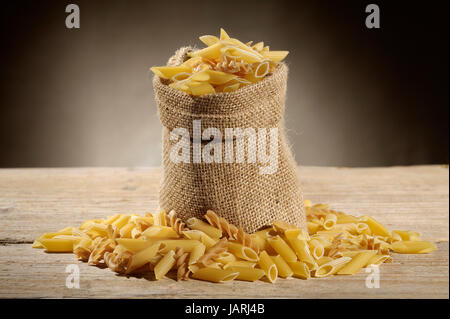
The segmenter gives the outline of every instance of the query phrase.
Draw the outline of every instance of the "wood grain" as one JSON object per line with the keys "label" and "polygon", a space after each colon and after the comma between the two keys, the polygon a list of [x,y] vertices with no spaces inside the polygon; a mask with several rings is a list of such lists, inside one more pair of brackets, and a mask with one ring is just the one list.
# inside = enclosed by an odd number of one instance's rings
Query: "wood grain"
{"label": "wood grain", "polygon": [[[31,248],[30,242],[41,233],[59,229],[69,225],[77,225],[88,218],[101,218],[116,213],[135,213],[154,212],[157,208],[158,187],[161,172],[160,168],[71,168],[49,169],[0,169],[0,298],[29,297],[84,297],[107,298],[111,297],[130,298],[206,298],[211,297],[268,298],[448,298],[449,270],[448,262],[449,194],[449,175],[447,166],[413,166],[411,167],[361,168],[299,167],[299,173],[306,197],[314,202],[328,202],[333,208],[357,215],[368,214],[384,223],[391,229],[406,229],[419,231],[423,234],[423,238],[437,242],[438,251],[428,255],[394,255],[394,262],[380,267],[380,288],[366,289],[365,281],[368,274],[363,271],[354,276],[336,276],[329,278],[304,281],[297,279],[278,280],[276,284],[236,282],[220,285],[193,280],[179,283],[169,278],[157,282],[150,278],[140,278],[119,276],[108,270],[89,266],[79,262],[70,254],[49,254]],[[66,276],[65,267],[69,264],[79,264],[81,276],[80,289],[68,289],[65,285]]]}

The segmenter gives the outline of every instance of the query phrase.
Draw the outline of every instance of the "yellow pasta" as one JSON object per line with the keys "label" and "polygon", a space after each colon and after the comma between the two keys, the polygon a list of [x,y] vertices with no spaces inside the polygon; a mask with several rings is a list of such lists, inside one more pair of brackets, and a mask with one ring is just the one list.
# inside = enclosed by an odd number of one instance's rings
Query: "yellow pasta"
{"label": "yellow pasta", "polygon": [[218,239],[222,237],[222,232],[221,230],[210,225],[204,222],[197,218],[193,217],[193,218],[188,219],[186,223],[187,223],[188,227],[192,229],[201,231],[208,235],[209,236],[214,239]]}
{"label": "yellow pasta", "polygon": [[[188,265],[193,264],[197,262],[204,254],[206,250],[206,246],[204,244],[200,243],[199,243],[195,245],[194,245],[190,251]],[[187,248],[186,251],[189,251]]]}
{"label": "yellow pasta", "polygon": [[126,273],[130,273],[144,265],[150,262],[150,260],[158,253],[161,243],[157,242],[132,256],[129,263],[127,267]]}
{"label": "yellow pasta", "polygon": [[[298,259],[306,264],[310,270],[316,269],[317,268],[317,264],[313,257],[312,258],[311,254],[309,250],[309,247],[306,241],[295,238],[289,240],[290,245],[291,245],[298,257]],[[297,260],[293,260],[289,262],[293,262]]]}
{"label": "yellow pasta", "polygon": [[39,240],[39,243],[43,245],[47,252],[73,252],[73,241],[70,239],[43,238]]}
{"label": "yellow pasta", "polygon": [[254,250],[239,243],[231,242],[228,243],[228,248],[230,252],[234,254],[236,256],[242,259],[253,262],[257,262],[258,260],[258,255]]}
{"label": "yellow pasta", "polygon": [[370,259],[376,255],[376,251],[365,251],[367,252],[362,252],[353,257],[350,262],[349,262],[341,269],[337,272],[337,274],[342,275],[352,275],[356,273],[369,262]]}
{"label": "yellow pasta", "polygon": [[275,256],[271,256],[271,258],[275,264],[278,271],[278,275],[283,278],[287,278],[292,276],[293,275],[293,271],[292,270],[289,266],[287,262],[279,255]]}
{"label": "yellow pasta", "polygon": [[310,274],[310,270],[308,266],[304,263],[300,261],[298,261],[289,263],[288,264],[290,268],[293,272],[293,276],[297,278],[304,279],[309,279],[311,275]]}
{"label": "yellow pasta", "polygon": [[175,239],[168,239],[166,240],[160,240],[161,246],[161,253],[165,254],[166,253],[171,250],[175,250],[178,246],[178,248],[182,248],[187,252],[192,252],[195,247],[199,245],[203,245],[202,243],[197,240]]}
{"label": "yellow pasta", "polygon": [[405,254],[418,254],[429,253],[437,249],[436,248],[436,247],[433,243],[425,241],[398,241],[400,242],[396,242],[391,245],[391,249],[395,252]]}
{"label": "yellow pasta", "polygon": [[308,245],[309,245],[310,252],[313,258],[316,260],[320,259],[324,254],[325,249],[321,242],[316,239],[312,239],[314,240],[309,241]]}
{"label": "yellow pasta", "polygon": [[315,271],[314,276],[317,277],[325,277],[330,276],[336,273],[346,265],[353,258],[347,257],[340,257],[342,258],[335,259],[318,267]]}
{"label": "yellow pasta", "polygon": [[378,266],[379,265],[386,262],[390,262],[392,261],[392,257],[389,255],[381,255],[377,254],[370,258],[368,262],[366,263],[365,267],[372,265]]}
{"label": "yellow pasta", "polygon": [[239,273],[239,274],[235,279],[239,280],[248,281],[252,282],[258,280],[265,275],[265,271],[261,269],[246,267],[232,266],[228,268],[230,271]]}
{"label": "yellow pasta", "polygon": [[221,269],[210,267],[204,267],[206,268],[201,268],[194,272],[192,277],[196,279],[197,279],[218,283],[223,283],[231,281],[235,279],[239,276],[239,272],[234,271],[229,269],[223,270],[225,269]]}
{"label": "yellow pasta", "polygon": [[168,239],[179,238],[178,234],[172,227],[164,226],[153,225],[146,229],[142,234],[144,237],[149,238],[155,238]]}
{"label": "yellow pasta", "polygon": [[207,247],[205,248],[209,248],[213,246],[218,242],[214,239],[209,236],[202,231],[198,230],[186,230],[181,233],[186,237],[186,238],[200,241],[201,242]]}
{"label": "yellow pasta", "polygon": [[[384,226],[369,216],[357,217],[334,211],[324,204],[316,204],[306,201],[305,206],[307,217],[308,232],[282,221],[275,221],[272,226],[252,234],[248,234],[211,211],[206,212],[205,218],[208,223],[196,218],[191,218],[187,224],[191,229],[185,227],[184,223],[173,210],[168,214],[164,211],[154,216],[148,213],[144,216],[133,214],[116,214],[103,219],[93,219],[86,221],[78,228],[70,226],[55,232],[44,233],[33,242],[32,248],[45,248],[48,253],[73,252],[79,260],[87,261],[89,265],[104,265],[117,273],[136,274],[151,271],[155,273],[156,279],[161,279],[172,269],[177,271],[177,280],[186,280],[190,277],[216,282],[225,282],[233,279],[255,281],[265,275],[270,282],[275,282],[278,276],[285,278],[292,276],[303,279],[336,275],[351,275],[357,273],[362,267],[376,266],[393,261],[389,251],[408,254],[430,253],[437,249],[434,243],[421,240],[420,234],[414,231],[395,230],[391,232]],[[222,81],[225,76],[207,71],[198,71],[195,80],[211,79],[211,73],[216,77],[215,83]],[[192,58],[188,64],[190,68],[196,67]],[[229,82],[236,84],[240,78],[236,77]],[[261,51],[262,44],[257,44],[253,47]],[[242,49],[242,43],[236,42],[236,47]],[[216,41],[213,37],[204,41]],[[203,61],[199,56],[196,63]],[[232,39],[217,41],[232,41]]]}
{"label": "yellow pasta", "polygon": [[164,256],[155,266],[154,268],[155,278],[158,280],[163,278],[172,268],[175,264],[176,260],[175,258],[175,254],[174,250],[172,250],[167,253]]}
{"label": "yellow pasta", "polygon": [[256,264],[257,263],[241,260],[235,260],[237,261],[232,261],[228,263],[223,266],[223,269],[227,269],[227,268],[235,266],[240,267],[245,267],[254,268]]}
{"label": "yellow pasta", "polygon": [[236,258],[232,253],[228,252],[223,252],[218,255],[218,256],[213,259],[216,261],[224,264],[228,264],[232,262],[236,261]]}
{"label": "yellow pasta", "polygon": [[329,230],[333,228],[337,223],[337,217],[336,215],[331,213],[332,214],[327,214],[324,222],[323,227],[327,230]]}
{"label": "yellow pasta", "polygon": [[295,253],[289,246],[280,236],[275,236],[277,237],[268,238],[267,240],[268,242],[277,253],[281,255],[283,259],[287,262],[293,262],[297,261],[297,257]]}
{"label": "yellow pasta", "polygon": [[116,240],[118,244],[122,246],[126,249],[132,252],[136,253],[150,246],[155,243],[158,239],[153,239],[149,240],[139,239],[121,238],[117,238]]}
{"label": "yellow pasta", "polygon": [[390,232],[389,231],[385,226],[378,222],[376,220],[369,216],[364,216],[360,219],[368,225],[372,233],[372,234],[381,236],[388,237],[390,236]]}
{"label": "yellow pasta", "polygon": [[276,280],[278,276],[278,270],[275,263],[267,253],[266,251],[262,251],[259,256],[259,260],[258,263],[262,270],[264,270],[266,278],[273,284]]}

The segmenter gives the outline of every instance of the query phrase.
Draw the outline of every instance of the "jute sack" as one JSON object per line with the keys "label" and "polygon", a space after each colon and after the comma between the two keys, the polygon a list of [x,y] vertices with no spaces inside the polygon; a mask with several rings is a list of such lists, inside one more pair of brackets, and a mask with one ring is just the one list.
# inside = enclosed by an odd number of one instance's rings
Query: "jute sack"
{"label": "jute sack", "polygon": [[[159,198],[160,208],[166,210],[175,210],[181,218],[201,217],[210,209],[247,232],[253,232],[279,219],[302,228],[306,228],[306,220],[304,211],[302,194],[296,171],[296,165],[286,140],[282,118],[284,111],[288,69],[282,62],[273,73],[257,83],[241,88],[235,92],[195,97],[168,86],[166,81],[154,76],[153,83],[159,116],[163,126],[163,174]],[[278,163],[277,170],[271,174],[261,174],[260,168],[267,164],[248,161],[249,153],[255,151],[255,145],[250,143],[244,138],[246,152],[244,161],[240,163],[210,162],[193,163],[193,120],[201,120],[201,132],[210,127],[219,129],[225,137],[225,128],[254,128],[257,132],[259,128],[278,128],[278,139],[271,139],[267,133],[265,144],[277,143]],[[174,162],[170,157],[172,146],[184,144],[190,151],[190,162]],[[187,53],[193,48],[185,47],[178,50],[174,56],[169,59],[168,65],[179,65],[187,59]],[[189,133],[189,138],[170,139],[170,133],[177,128],[185,128]],[[225,139],[221,139],[223,158],[225,158]],[[233,150],[236,150],[237,138],[232,140]],[[202,141],[203,146],[210,141]],[[257,142],[259,148],[260,142],[259,138]]]}

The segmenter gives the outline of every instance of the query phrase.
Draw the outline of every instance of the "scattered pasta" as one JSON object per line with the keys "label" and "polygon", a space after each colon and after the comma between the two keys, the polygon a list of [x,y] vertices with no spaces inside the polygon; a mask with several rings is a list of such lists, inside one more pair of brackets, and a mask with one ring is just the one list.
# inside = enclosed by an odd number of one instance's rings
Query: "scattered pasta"
{"label": "scattered pasta", "polygon": [[257,82],[270,75],[277,66],[287,55],[289,51],[270,51],[269,46],[265,46],[262,41],[252,46],[252,42],[244,43],[236,39],[232,38],[221,28],[220,38],[210,35],[201,36],[200,39],[207,47],[197,51],[190,52],[190,58],[179,66],[170,66],[152,67],[151,70],[157,76],[168,81],[171,87],[185,92],[192,95],[197,96],[208,94],[233,92],[243,87]]}
{"label": "scattered pasta", "polygon": [[116,214],[105,219],[88,220],[79,227],[68,227],[56,232],[46,233],[36,239],[32,247],[44,249],[51,253],[71,252],[90,265],[105,265],[114,272],[131,275],[153,272],[157,281],[173,272],[176,280],[187,280],[191,278],[219,283],[235,280],[254,281],[262,279],[274,283],[278,277],[285,278],[294,277],[306,280],[312,277],[320,278],[335,275],[354,275],[364,267],[375,266],[392,261],[391,252],[406,254],[420,254],[433,252],[437,248],[432,242],[422,241],[419,233],[411,231],[390,230],[370,216],[358,217],[332,210],[325,204],[312,204],[309,200],[305,200],[308,231],[282,221],[274,221],[272,226],[249,235],[211,211],[206,212],[205,221],[197,218],[190,218],[184,223],[177,215],[175,211],[152,214],[147,213],[144,217],[134,214]]}

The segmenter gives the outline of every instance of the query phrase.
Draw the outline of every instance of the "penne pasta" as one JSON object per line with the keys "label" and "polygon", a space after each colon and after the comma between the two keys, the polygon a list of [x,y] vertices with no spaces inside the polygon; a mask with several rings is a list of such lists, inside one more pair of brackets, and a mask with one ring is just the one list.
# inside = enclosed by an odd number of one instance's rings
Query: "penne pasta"
{"label": "penne pasta", "polygon": [[373,235],[377,235],[385,237],[390,237],[390,233],[388,229],[385,226],[378,222],[376,220],[369,216],[364,216],[360,219],[368,225]]}
{"label": "penne pasta", "polygon": [[289,266],[287,262],[279,255],[275,256],[271,256],[271,258],[275,264],[278,271],[278,275],[283,278],[287,278],[292,276],[293,275],[293,271],[292,270]]}
{"label": "penne pasta", "polygon": [[[282,256],[283,259],[288,262],[293,262],[297,261],[297,257],[294,251],[289,246],[280,236],[275,236],[277,237],[268,238],[267,240],[268,242],[277,253]],[[295,239],[293,240],[297,240],[299,239]]]}
{"label": "penne pasta", "polygon": [[128,274],[141,267],[150,262],[151,259],[155,257],[159,250],[161,243],[157,242],[132,256],[126,268],[126,273]]}
{"label": "penne pasta", "polygon": [[245,246],[239,243],[233,242],[228,242],[228,250],[237,257],[245,260],[253,262],[257,262],[258,260],[258,255],[252,248],[248,247]]}
{"label": "penne pasta", "polygon": [[299,260],[303,262],[307,265],[310,270],[316,269],[317,268],[317,264],[313,257],[311,255],[308,244],[305,240],[300,240],[296,238],[289,240],[290,245],[291,245],[295,252]]}
{"label": "penne pasta", "polygon": [[177,232],[171,227],[165,226],[154,225],[147,228],[143,233],[142,231],[142,236],[143,236],[150,239],[156,238],[165,239],[170,239],[179,238],[179,236]]}
{"label": "penne pasta", "polygon": [[222,237],[222,232],[221,230],[210,225],[204,222],[197,218],[193,217],[193,218],[188,219],[186,223],[188,227],[192,229],[201,231],[203,232],[212,238],[216,240],[217,240]]}
{"label": "penne pasta", "polygon": [[231,281],[235,279],[239,276],[239,272],[234,271],[229,269],[223,270],[225,269],[221,269],[209,267],[204,267],[206,268],[200,268],[193,272],[193,278],[212,282],[219,283],[223,283]]}
{"label": "penne pasta", "polygon": [[377,254],[370,258],[368,262],[366,263],[365,267],[367,267],[371,265],[375,265],[376,266],[380,265],[385,262],[390,262],[392,261],[392,257],[389,255],[381,255]]}
{"label": "penne pasta", "polygon": [[365,251],[367,252],[362,252],[353,257],[350,262],[349,262],[341,269],[337,272],[337,274],[342,275],[352,275],[356,273],[369,262],[370,259],[376,255],[376,251]]}
{"label": "penne pasta", "polygon": [[[195,244],[190,251],[188,265],[193,264],[197,262],[205,253],[206,249],[206,247],[204,244],[200,243],[196,244]],[[189,250],[184,247],[182,248],[187,250],[185,251],[188,251]]]}
{"label": "penne pasta", "polygon": [[294,262],[288,263],[289,266],[293,272],[293,276],[297,278],[304,279],[309,279],[311,276],[309,267],[304,263],[300,261],[298,261]]}
{"label": "penne pasta", "polygon": [[162,257],[160,261],[156,264],[154,268],[155,278],[158,280],[162,279],[172,268],[175,264],[176,260],[175,259],[175,254],[174,250],[171,250]]}
{"label": "penne pasta", "polygon": [[418,254],[429,253],[435,250],[436,250],[436,246],[431,242],[423,241],[401,241],[391,244],[391,249],[395,252],[405,254]]}
{"label": "penne pasta", "polygon": [[73,252],[73,240],[71,239],[63,239],[47,238],[43,238],[39,240],[39,242],[46,250],[46,252],[57,253],[69,252]]}
{"label": "penne pasta", "polygon": [[234,279],[240,280],[253,282],[262,278],[265,274],[264,270],[257,268],[246,267],[234,266],[230,266],[228,269],[233,272],[237,272],[239,275]]}
{"label": "penne pasta", "polygon": [[265,275],[270,282],[273,283],[275,282],[278,276],[278,270],[275,263],[273,261],[267,253],[266,251],[262,251],[259,256],[259,260],[258,263],[262,270],[264,270],[265,274]]}
{"label": "penne pasta", "polygon": [[330,276],[336,273],[346,265],[353,258],[347,257],[340,257],[342,258],[335,259],[318,267],[315,271],[314,276],[319,278],[321,277],[325,277]]}
{"label": "penne pasta", "polygon": [[232,261],[228,263],[223,266],[223,269],[226,269],[233,266],[241,267],[245,267],[254,268],[256,264],[257,263],[241,260],[235,260],[237,261]]}

